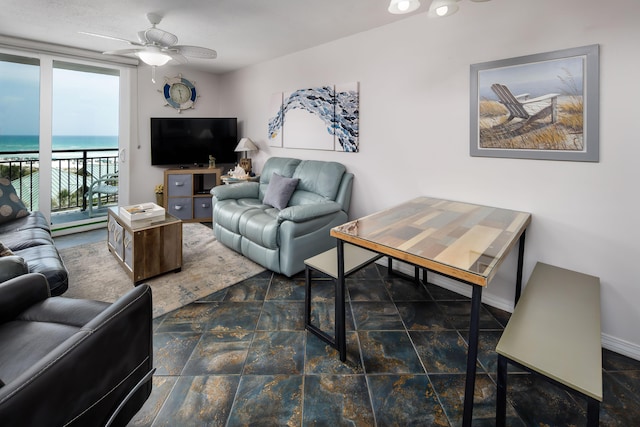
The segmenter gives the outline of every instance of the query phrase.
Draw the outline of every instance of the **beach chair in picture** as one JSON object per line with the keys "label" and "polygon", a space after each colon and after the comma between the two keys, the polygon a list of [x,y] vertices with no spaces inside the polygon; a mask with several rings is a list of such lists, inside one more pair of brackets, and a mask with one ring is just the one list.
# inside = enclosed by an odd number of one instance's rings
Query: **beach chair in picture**
{"label": "beach chair in picture", "polygon": [[557,98],[560,94],[552,93],[534,98],[529,99],[529,94],[513,95],[507,86],[496,83],[490,87],[498,97],[501,103],[506,107],[509,112],[509,116],[508,121],[518,118],[525,120],[525,124],[545,117],[551,114],[551,123],[557,122]]}
{"label": "beach chair in picture", "polygon": [[99,179],[93,181],[85,194],[87,201],[87,207],[90,218],[94,216],[94,199],[97,195],[97,205],[96,207],[97,211],[95,214],[105,214],[100,212],[103,202],[109,200],[109,196],[117,196],[118,192],[118,173],[102,175]]}

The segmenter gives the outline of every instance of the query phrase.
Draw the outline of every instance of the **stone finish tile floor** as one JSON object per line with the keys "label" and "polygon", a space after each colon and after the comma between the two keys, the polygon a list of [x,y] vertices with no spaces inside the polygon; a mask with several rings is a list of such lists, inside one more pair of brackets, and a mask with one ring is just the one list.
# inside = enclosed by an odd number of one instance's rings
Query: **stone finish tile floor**
{"label": "stone finish tile floor", "polygon": [[[347,279],[347,362],[340,362],[336,351],[304,329],[304,275],[288,278],[269,272],[265,272],[156,319],[154,331],[154,363],[157,369],[152,395],[129,426],[461,426],[466,357],[469,299],[432,284],[419,285],[410,280],[388,275],[385,267],[374,264]],[[534,376],[509,368],[508,426],[562,426],[586,424],[586,402]],[[640,362],[609,351],[603,350],[604,401],[601,406],[601,426],[637,426],[640,419]],[[474,411],[474,426],[494,426],[496,356],[494,349],[510,314],[483,304]],[[329,331],[333,321],[332,281],[319,279],[313,283],[313,323]]]}

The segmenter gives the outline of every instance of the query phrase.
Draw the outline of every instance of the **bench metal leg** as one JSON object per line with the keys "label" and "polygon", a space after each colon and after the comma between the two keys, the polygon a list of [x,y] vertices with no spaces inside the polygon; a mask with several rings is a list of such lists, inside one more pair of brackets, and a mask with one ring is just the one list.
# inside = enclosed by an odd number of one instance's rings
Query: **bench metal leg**
{"label": "bench metal leg", "polygon": [[472,418],[476,370],[476,365],[478,349],[479,327],[479,317],[481,305],[482,287],[475,284],[472,288],[472,301],[470,325],[468,344],[467,364],[465,390],[463,416],[463,427],[470,427],[472,423]]}
{"label": "bench metal leg", "polygon": [[498,354],[497,379],[496,411],[496,427],[504,427],[506,422],[506,406],[507,384],[507,372],[508,360],[503,356]]}
{"label": "bench metal leg", "polygon": [[599,424],[599,415],[600,409],[598,401],[592,398],[587,398],[588,403],[587,412],[587,427],[597,427]]}
{"label": "bench metal leg", "polygon": [[523,262],[525,243],[526,229],[520,237],[519,242],[519,246],[517,266],[516,286],[515,293],[514,306],[516,305],[519,299],[521,294],[522,284]]}

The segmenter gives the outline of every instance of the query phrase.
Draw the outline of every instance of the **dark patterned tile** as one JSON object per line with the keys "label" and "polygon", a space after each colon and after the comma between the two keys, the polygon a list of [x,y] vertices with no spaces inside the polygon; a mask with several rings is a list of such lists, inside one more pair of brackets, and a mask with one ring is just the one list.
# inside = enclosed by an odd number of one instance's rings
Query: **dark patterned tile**
{"label": "dark patterned tile", "polygon": [[228,291],[228,290],[233,287],[229,287],[220,290],[197,300],[196,302],[216,302],[223,301]]}
{"label": "dark patterned tile", "polygon": [[296,330],[300,331],[304,330],[304,302],[280,301],[265,301],[263,307],[256,329],[262,331],[274,331],[279,330],[284,331],[286,330],[291,331]]}
{"label": "dark patterned tile", "polygon": [[391,301],[390,295],[384,285],[380,280],[359,280],[357,281],[350,281],[347,286],[349,297],[351,301]]}
{"label": "dark patterned tile", "polygon": [[186,364],[182,374],[191,376],[221,374],[241,374],[253,336],[252,332],[241,331],[239,332],[220,332],[204,333],[195,348]]}
{"label": "dark patterned tile", "polygon": [[351,304],[355,325],[358,330],[404,330],[404,326],[395,305],[391,302],[352,302]]}
{"label": "dark patterned tile", "polygon": [[[429,376],[435,390],[449,420],[452,426],[458,426],[462,424],[464,396],[466,374],[434,374]],[[493,381],[486,374],[477,374],[474,392],[473,419],[473,426],[482,426],[491,427],[495,426],[496,406],[496,387]],[[511,426],[526,426],[522,422],[513,408],[507,402],[507,414],[506,425]],[[558,426],[565,424],[549,424]],[[532,426],[535,424],[527,424]]]}
{"label": "dark patterned tile", "polygon": [[[333,302],[335,299],[335,281],[332,279],[318,279],[314,277],[311,282],[311,298],[312,302]],[[348,300],[348,292],[345,291],[345,299]]]}
{"label": "dark patterned tile", "polygon": [[240,376],[198,376],[194,377],[184,376],[179,378],[153,425],[155,427],[165,426],[169,427],[178,426],[225,426],[233,404],[233,400],[240,380]]}
{"label": "dark patterned tile", "polygon": [[[471,301],[439,301],[438,303],[448,322],[457,329],[469,329],[471,310]],[[482,306],[480,307],[479,324],[480,329],[490,329],[499,330],[503,328],[494,317]]]}
{"label": "dark patterned tile", "polygon": [[[312,302],[311,307],[311,324],[319,328],[333,338],[335,335],[335,305],[333,302],[329,303],[323,302]],[[351,310],[351,305],[347,303],[345,306],[345,315],[346,331],[355,330],[355,327]]]}
{"label": "dark patterned tile", "polygon": [[432,301],[423,301],[419,302],[397,302],[396,305],[403,321],[407,329],[412,330],[430,330],[434,331],[447,330],[451,330],[456,329],[449,322],[437,303]]}
{"label": "dark patterned tile", "polygon": [[419,284],[405,279],[389,278],[385,280],[385,285],[393,300],[397,302],[400,301],[433,301],[433,299],[423,284]]}
{"label": "dark patterned tile", "polygon": [[640,371],[640,361],[636,360],[630,358],[615,352],[603,348],[602,356],[603,362],[603,366],[604,370],[611,372],[612,371],[635,370]]}
{"label": "dark patterned tile", "polygon": [[349,282],[361,280],[381,280],[381,275],[379,271],[378,266],[374,263],[373,263],[349,275],[347,279]]}
{"label": "dark patterned tile", "polygon": [[[502,335],[502,331],[479,331],[478,350],[478,359],[484,370],[495,378],[497,374],[497,354],[495,351],[497,345]],[[468,331],[462,331],[461,333],[467,335],[463,335],[466,343],[468,340]],[[508,364],[508,372],[514,372],[511,368],[515,368],[513,364]]]}
{"label": "dark patterned tile", "polygon": [[303,426],[369,426],[374,425],[374,420],[365,375],[314,375],[305,377],[304,389]]}
{"label": "dark patterned tile", "polygon": [[484,304],[483,303],[483,307],[492,314],[493,317],[500,323],[503,328],[507,325],[508,321],[510,318],[512,313],[503,310]]}
{"label": "dark patterned tile", "polygon": [[269,285],[269,280],[250,278],[227,289],[224,297],[224,301],[234,301],[238,302],[251,301],[263,301],[267,292]]}
{"label": "dark patterned tile", "polygon": [[276,275],[271,282],[266,298],[266,300],[283,300],[292,301],[290,300],[304,301],[305,297],[305,281],[301,280],[291,279],[281,275]]}
{"label": "dark patterned tile", "polygon": [[210,330],[222,332],[241,331],[254,331],[257,324],[263,304],[262,302],[227,302],[220,303],[216,310],[211,313],[207,326]]}
{"label": "dark patterned tile", "polygon": [[538,376],[529,374],[508,374],[507,399],[512,404],[520,418],[529,426],[547,425],[554,426],[586,425],[586,403],[576,401],[569,393]]}
{"label": "dark patterned tile", "polygon": [[619,372],[604,373],[603,378],[603,399],[600,410],[600,426],[626,426],[637,425],[640,419],[640,371],[617,371]]}
{"label": "dark patterned tile", "polygon": [[464,296],[440,286],[429,283],[426,286],[428,291],[435,301],[470,301],[470,298]]}
{"label": "dark patterned tile", "polygon": [[358,333],[362,351],[365,370],[367,374],[378,373],[424,373],[424,370],[409,338],[406,331],[364,331]]}
{"label": "dark patterned tile", "polygon": [[302,375],[245,375],[241,377],[233,408],[228,421],[228,426],[302,426],[302,402],[303,384]]}
{"label": "dark patterned tile", "polygon": [[297,374],[302,374],[304,371],[304,357],[305,337],[306,331],[284,332],[277,331],[275,332],[256,332],[243,370],[243,375]]}
{"label": "dark patterned tile", "polygon": [[168,333],[156,333],[153,337],[153,345],[154,351],[153,355],[154,365],[156,369],[156,375],[180,375],[186,363],[198,342],[202,334],[196,333],[188,333],[170,332]]}
{"label": "dark patterned tile", "polygon": [[219,309],[220,302],[207,302],[205,303],[193,303],[167,314],[163,322],[157,328],[157,332],[201,332],[205,331],[212,315]]}
{"label": "dark patterned tile", "polygon": [[467,361],[467,347],[464,341],[460,336],[457,331],[410,331],[409,333],[418,354],[428,374],[437,373],[465,373]]}
{"label": "dark patterned tile", "polygon": [[151,394],[140,410],[138,412],[130,421],[127,425],[129,427],[150,427],[155,419],[176,382],[179,377],[173,376],[154,376],[152,380],[152,389]]}
{"label": "dark patterned tile", "polygon": [[306,342],[305,374],[360,374],[364,372],[361,361],[360,346],[358,340],[357,332],[346,332],[347,344],[347,358],[345,362],[340,361],[338,351],[316,336],[307,331]]}
{"label": "dark patterned tile", "polygon": [[382,426],[449,426],[446,416],[426,375],[375,375],[368,378],[377,425]]}

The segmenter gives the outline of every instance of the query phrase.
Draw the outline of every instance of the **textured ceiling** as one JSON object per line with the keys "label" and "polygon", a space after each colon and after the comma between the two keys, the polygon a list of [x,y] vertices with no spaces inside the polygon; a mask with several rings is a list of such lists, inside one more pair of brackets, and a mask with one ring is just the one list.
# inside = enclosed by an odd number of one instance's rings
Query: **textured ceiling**
{"label": "textured ceiling", "polygon": [[[218,51],[218,58],[213,60],[194,59],[189,61],[195,68],[217,73],[223,73],[315,46],[403,19],[413,15],[393,15],[387,12],[388,0],[131,0],[3,0],[0,12],[0,35],[38,41],[98,51],[122,49],[131,47],[127,43],[84,35],[78,32],[92,32],[130,40],[137,40],[137,32],[150,27],[145,14],[152,12],[164,17],[157,27],[177,35],[179,44],[207,47]],[[425,0],[416,13],[427,12],[429,2]]]}

